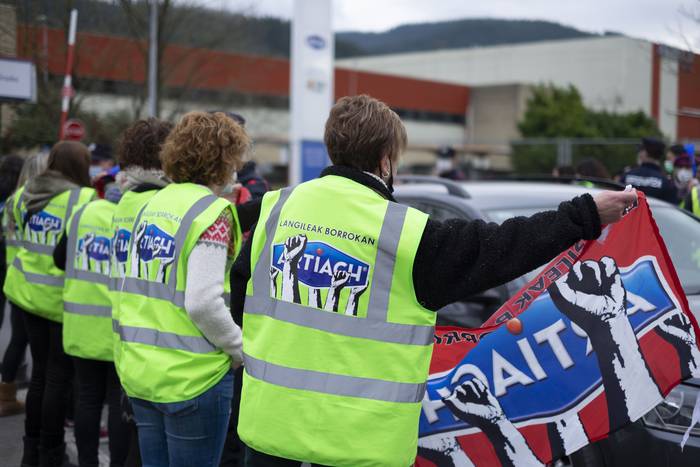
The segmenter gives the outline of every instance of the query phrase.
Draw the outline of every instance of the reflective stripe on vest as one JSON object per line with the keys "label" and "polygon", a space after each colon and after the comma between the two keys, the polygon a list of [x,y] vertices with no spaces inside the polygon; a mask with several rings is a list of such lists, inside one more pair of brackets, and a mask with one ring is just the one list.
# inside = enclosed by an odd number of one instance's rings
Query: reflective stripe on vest
{"label": "reflective stripe on vest", "polygon": [[[253,296],[247,296],[244,308],[245,313],[269,316],[274,319],[317,330],[345,336],[364,338],[381,342],[425,346],[432,344],[434,333],[434,327],[387,322],[388,305],[399,239],[406,218],[407,206],[389,202],[379,237],[374,273],[372,280],[367,317],[362,319],[272,298],[267,295],[270,285],[269,269],[272,247],[281,211],[294,187],[282,189],[278,200],[271,210],[265,225],[266,240],[260,256],[256,263],[253,275]],[[416,403],[422,401],[426,384],[413,384],[347,376],[286,367],[255,359],[246,354],[245,371],[252,377],[275,385],[330,394],[404,403]]]}
{"label": "reflective stripe on vest", "polygon": [[244,354],[244,368],[249,375],[257,379],[273,384],[289,388],[345,396],[400,403],[416,403],[422,401],[425,393],[426,383],[416,384],[393,382],[373,379],[326,373],[286,367],[263,361]]}
{"label": "reflective stripe on vest", "polygon": [[26,272],[23,268],[21,260],[17,257],[14,258],[13,265],[19,272],[23,274],[27,282],[42,285],[46,285],[58,287],[63,287],[64,281],[64,276],[57,276],[34,273],[30,272]]}
{"label": "reflective stripe on vest", "polygon": [[64,311],[69,313],[81,315],[86,316],[107,317],[107,318],[111,317],[111,306],[90,305],[64,301]]}
{"label": "reflective stripe on vest", "polygon": [[156,330],[156,329],[122,325],[117,321],[113,319],[113,331],[119,335],[121,341],[148,345],[161,348],[178,350],[182,350],[194,353],[210,353],[218,350],[212,344],[203,337],[195,336],[185,336],[173,333]]}

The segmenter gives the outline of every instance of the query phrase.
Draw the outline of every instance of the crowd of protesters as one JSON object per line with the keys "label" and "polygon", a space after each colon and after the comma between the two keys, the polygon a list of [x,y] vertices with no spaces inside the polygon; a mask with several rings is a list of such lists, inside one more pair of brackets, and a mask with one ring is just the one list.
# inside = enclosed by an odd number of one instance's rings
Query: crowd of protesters
{"label": "crowd of protesters", "polygon": [[554,168],[552,175],[556,178],[575,180],[586,186],[593,187],[596,182],[614,181],[624,185],[629,184],[651,197],[657,198],[678,206],[700,217],[700,203],[697,198],[700,182],[698,171],[700,164],[700,155],[692,144],[674,144],[667,148],[663,141],[651,137],[642,139],[638,147],[636,167],[629,167],[613,177],[599,159],[585,158],[574,166],[562,166]]}

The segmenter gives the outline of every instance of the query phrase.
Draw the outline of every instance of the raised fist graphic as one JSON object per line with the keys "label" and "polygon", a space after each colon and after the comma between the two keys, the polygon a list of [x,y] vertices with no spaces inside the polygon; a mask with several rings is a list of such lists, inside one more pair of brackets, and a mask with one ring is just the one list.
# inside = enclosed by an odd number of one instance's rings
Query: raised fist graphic
{"label": "raised fist graphic", "polygon": [[498,401],[490,392],[486,383],[477,376],[459,385],[448,398],[443,399],[444,403],[456,417],[469,424],[480,429],[487,437],[492,444],[501,465],[524,466],[542,465],[529,446],[523,436],[505,415]]}
{"label": "raised fist graphic", "polygon": [[479,427],[485,424],[494,424],[503,420],[505,416],[497,399],[491,394],[486,385],[481,379],[475,377],[456,388],[450,396],[444,399],[444,402],[454,415],[471,425]]}
{"label": "raised fist graphic", "polygon": [[272,298],[277,298],[277,284],[276,280],[279,275],[279,270],[273,267],[270,267],[270,294]]}
{"label": "raised fist graphic", "polygon": [[304,235],[298,235],[289,238],[285,241],[284,246],[284,250],[283,255],[285,263],[291,263],[296,266],[302,255],[305,249],[307,242],[307,237]]}
{"label": "raised fist graphic", "polygon": [[333,275],[331,281],[331,286],[328,293],[324,309],[327,311],[337,312],[338,310],[340,295],[341,291],[351,276],[345,271],[336,271]]}
{"label": "raised fist graphic", "polygon": [[626,294],[618,267],[611,257],[604,257],[599,261],[589,260],[575,264],[567,275],[550,286],[548,290],[554,303],[559,310],[586,333],[597,358],[606,395],[610,430],[614,430],[642,416],[660,395],[659,390],[651,375],[639,348],[637,337],[629,321],[626,311]]}
{"label": "raised fist graphic", "polygon": [[658,327],[660,335],[671,344],[675,347],[679,354],[681,364],[688,374],[696,378],[700,377],[700,350],[697,342],[694,328],[688,317],[683,312],[677,312],[670,316],[660,323]]}
{"label": "raised fist graphic", "polygon": [[350,295],[346,307],[345,314],[348,315],[357,316],[358,310],[359,300],[360,298],[368,288],[368,283],[367,285],[361,286],[352,287],[350,290]]}
{"label": "raised fist graphic", "polygon": [[130,276],[133,277],[148,277],[148,273],[145,262],[143,265],[145,274],[142,276],[141,271],[142,262],[140,259],[140,243],[144,236],[148,225],[144,219],[136,228],[132,237],[130,245],[131,250],[130,265]]}
{"label": "raised fist graphic", "polygon": [[599,261],[588,260],[582,263],[576,263],[566,277],[550,286],[549,291],[553,301],[557,308],[581,328],[590,336],[596,332],[600,325],[617,317],[625,316],[626,292],[623,286],[619,270],[613,259],[608,257],[604,257]]}
{"label": "raised fist graphic", "polygon": [[299,262],[303,255],[307,244],[307,237],[304,235],[297,235],[288,238],[284,243],[283,260],[282,299],[286,301],[301,304],[301,298],[299,290],[298,267]]}

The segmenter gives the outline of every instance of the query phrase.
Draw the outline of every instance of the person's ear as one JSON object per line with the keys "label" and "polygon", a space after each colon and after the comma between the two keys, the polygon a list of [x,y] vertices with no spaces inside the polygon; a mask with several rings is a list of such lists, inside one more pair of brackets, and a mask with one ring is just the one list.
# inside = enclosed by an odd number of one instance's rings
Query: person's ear
{"label": "person's ear", "polygon": [[381,169],[381,174],[380,174],[382,178],[387,178],[391,175],[392,165],[390,159],[390,155],[386,154],[382,157],[380,165]]}

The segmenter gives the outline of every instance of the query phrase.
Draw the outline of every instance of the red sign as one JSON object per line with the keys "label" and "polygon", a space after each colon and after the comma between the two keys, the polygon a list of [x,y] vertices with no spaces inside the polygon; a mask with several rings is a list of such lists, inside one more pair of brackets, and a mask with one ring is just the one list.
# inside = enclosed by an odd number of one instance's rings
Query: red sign
{"label": "red sign", "polygon": [[81,120],[75,119],[70,119],[65,122],[64,127],[64,131],[63,135],[65,140],[81,141],[85,135],[85,127]]}

